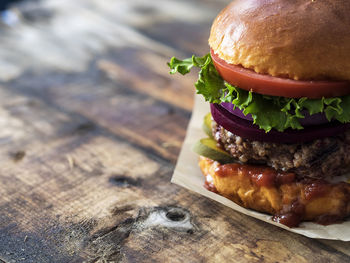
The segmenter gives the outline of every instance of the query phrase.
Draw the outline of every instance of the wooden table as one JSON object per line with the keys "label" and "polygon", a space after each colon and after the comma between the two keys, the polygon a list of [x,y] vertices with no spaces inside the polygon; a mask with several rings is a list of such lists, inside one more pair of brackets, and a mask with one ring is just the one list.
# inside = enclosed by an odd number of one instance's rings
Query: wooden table
{"label": "wooden table", "polygon": [[152,1],[130,0],[101,1],[97,0],[43,0],[22,5],[13,11],[19,16],[8,25],[0,25],[0,141],[1,145],[0,192],[0,262],[315,262],[350,262],[350,250],[347,243],[309,239],[283,230],[240,214],[219,204],[169,183],[185,135],[193,104],[195,74],[184,77],[169,75],[166,63],[172,55],[184,58],[194,53],[200,55],[208,52],[207,40],[211,22],[215,16],[228,2],[219,0],[156,0]]}

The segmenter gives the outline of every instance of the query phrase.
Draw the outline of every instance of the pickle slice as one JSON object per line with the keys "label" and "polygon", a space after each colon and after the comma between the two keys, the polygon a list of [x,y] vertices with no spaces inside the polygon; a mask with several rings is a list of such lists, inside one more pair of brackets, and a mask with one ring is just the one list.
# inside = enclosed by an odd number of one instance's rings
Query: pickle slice
{"label": "pickle slice", "polygon": [[205,115],[204,120],[202,126],[203,131],[211,138],[213,138],[211,126],[211,121],[212,123],[211,117],[211,113],[207,113],[209,114]]}
{"label": "pickle slice", "polygon": [[223,150],[218,147],[217,148],[217,143],[214,139],[208,138],[204,138],[197,142],[193,147],[193,151],[200,155],[211,159],[217,161],[222,164],[235,162],[235,159],[229,154]]}

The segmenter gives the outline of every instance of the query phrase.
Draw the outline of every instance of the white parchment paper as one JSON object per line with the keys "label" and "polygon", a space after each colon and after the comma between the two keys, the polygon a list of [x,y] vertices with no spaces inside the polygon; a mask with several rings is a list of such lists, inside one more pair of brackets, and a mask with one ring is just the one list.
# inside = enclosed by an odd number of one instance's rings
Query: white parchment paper
{"label": "white parchment paper", "polygon": [[341,224],[335,224],[328,226],[324,226],[313,223],[303,223],[297,228],[289,228],[281,224],[272,221],[271,216],[243,208],[226,198],[207,190],[203,187],[204,183],[204,177],[201,172],[198,165],[198,155],[191,151],[192,145],[201,138],[206,137],[201,127],[203,122],[203,116],[209,112],[209,104],[204,101],[201,96],[195,95],[195,103],[191,120],[189,124],[186,137],[172,178],[172,182],[190,190],[212,199],[242,213],[269,223],[292,232],[297,233],[312,238],[329,239],[333,240],[350,241],[350,220],[346,221]]}

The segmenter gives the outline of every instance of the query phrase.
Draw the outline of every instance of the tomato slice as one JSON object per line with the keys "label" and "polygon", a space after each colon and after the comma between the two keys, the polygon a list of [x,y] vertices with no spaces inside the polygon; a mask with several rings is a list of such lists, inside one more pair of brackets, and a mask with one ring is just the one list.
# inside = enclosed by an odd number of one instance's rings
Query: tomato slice
{"label": "tomato slice", "polygon": [[215,67],[224,80],[233,85],[242,89],[247,90],[266,95],[277,96],[292,98],[296,98],[307,97],[313,99],[318,99],[324,97],[336,97],[350,94],[350,81],[302,81],[276,77],[264,74],[257,73],[252,70],[244,68],[241,66],[229,64],[220,58],[211,49],[211,54]]}

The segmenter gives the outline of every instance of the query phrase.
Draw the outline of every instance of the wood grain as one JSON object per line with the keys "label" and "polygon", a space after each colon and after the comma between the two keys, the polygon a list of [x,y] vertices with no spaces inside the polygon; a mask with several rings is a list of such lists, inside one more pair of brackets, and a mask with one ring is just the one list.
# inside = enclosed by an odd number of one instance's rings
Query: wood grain
{"label": "wood grain", "polygon": [[184,138],[193,103],[195,73],[187,77],[169,76],[166,63],[172,55],[184,57],[193,54],[205,54],[208,50],[206,42],[211,21],[227,1],[175,0],[149,1],[47,0],[17,7],[19,22],[11,26],[1,25],[0,44],[0,145],[0,262],[249,262],[349,262],[350,252],[346,242],[313,240],[293,234],[235,212],[230,209],[170,183],[172,172]]}

